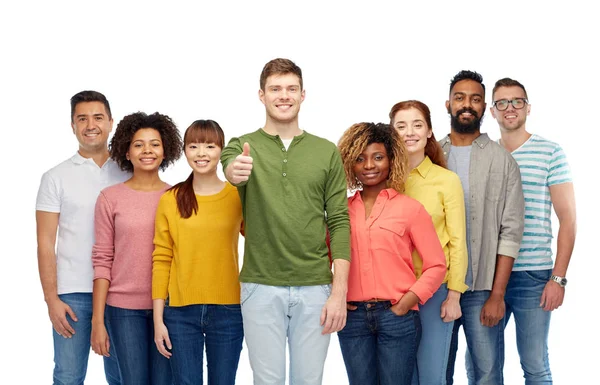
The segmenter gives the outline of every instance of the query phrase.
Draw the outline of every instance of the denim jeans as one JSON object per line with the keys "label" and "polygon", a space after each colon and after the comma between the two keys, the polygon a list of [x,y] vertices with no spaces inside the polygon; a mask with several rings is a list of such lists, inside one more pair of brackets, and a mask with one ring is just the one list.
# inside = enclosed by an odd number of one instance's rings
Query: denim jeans
{"label": "denim jeans", "polygon": [[325,335],[321,334],[323,328],[320,324],[321,311],[331,292],[331,285],[299,286],[272,286],[243,282],[241,286],[241,305],[244,329],[250,364],[253,371],[254,385],[284,385],[286,368],[286,339],[289,343],[290,366],[289,375],[289,385],[320,385],[322,381],[324,365],[330,340],[330,334]]}
{"label": "denim jeans", "polygon": [[470,354],[472,365],[467,372],[469,385],[503,385],[504,349],[504,318],[495,326],[490,328],[481,324],[480,317],[481,311],[490,294],[488,290],[481,291],[468,291],[462,294],[461,303],[462,317],[455,321],[448,363],[447,384],[452,385],[453,381],[454,367],[458,345],[458,331],[462,324],[467,344],[467,355]]}
{"label": "denim jeans", "polygon": [[127,309],[106,305],[106,324],[111,344],[116,352],[123,385],[172,385],[171,370],[169,360],[159,353],[154,342],[154,331],[152,310],[137,310]]}
{"label": "denim jeans", "polygon": [[418,346],[421,335],[421,325],[418,312],[413,310],[402,316],[398,316],[390,310],[391,304],[388,300],[383,302],[349,302],[359,308],[348,312],[346,327],[337,333],[350,385],[410,385],[415,367]]}
{"label": "denim jeans", "polygon": [[450,322],[444,322],[440,316],[442,303],[446,300],[448,292],[447,284],[442,284],[433,296],[423,305],[418,306],[420,310],[419,315],[422,328],[422,334],[417,354],[417,366],[414,373],[412,385],[445,385],[448,360],[453,331],[454,321]]}
{"label": "denim jeans", "polygon": [[[92,293],[71,293],[59,295],[60,300],[69,305],[77,317],[78,321],[74,322],[67,313],[67,320],[76,332],[71,338],[63,338],[53,329],[54,353],[54,357],[55,365],[53,375],[53,385],[83,385],[86,374],[90,348],[92,309]],[[110,357],[104,357],[104,366],[106,379],[109,385],[121,385],[119,370],[114,350],[111,345]]]}
{"label": "denim jeans", "polygon": [[179,307],[165,307],[164,319],[172,346],[170,362],[173,375],[173,384],[181,385],[203,384],[203,352],[206,345],[208,373],[208,383],[212,385],[234,385],[243,341],[243,326],[240,304],[224,305],[203,305],[198,304]]}
{"label": "denim jeans", "polygon": [[514,315],[517,345],[521,364],[524,374],[526,385],[541,384],[547,385],[552,384],[552,379],[548,356],[548,340],[551,312],[545,311],[539,306],[544,289],[551,276],[552,270],[541,270],[537,271],[516,271],[512,272],[508,283],[505,297],[506,309],[506,323],[510,318],[511,314]]}

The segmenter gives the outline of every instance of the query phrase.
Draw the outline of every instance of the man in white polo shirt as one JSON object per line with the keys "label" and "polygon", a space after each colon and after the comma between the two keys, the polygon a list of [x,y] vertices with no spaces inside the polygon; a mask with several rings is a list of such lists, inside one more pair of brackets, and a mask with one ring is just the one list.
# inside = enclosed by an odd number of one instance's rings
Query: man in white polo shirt
{"label": "man in white polo shirt", "polygon": [[[71,97],[71,127],[79,143],[79,149],[73,156],[46,172],[42,177],[36,204],[36,214],[39,274],[53,329],[55,366],[53,376],[53,385],[82,385],[86,375],[91,333],[93,272],[91,253],[94,242],[94,207],[100,191],[108,186],[125,181],[130,176],[120,170],[109,157],[107,141],[113,126],[113,121],[108,101],[104,95],[95,91],[82,91]],[[104,358],[105,375],[109,385],[121,385],[120,376],[115,355]]]}

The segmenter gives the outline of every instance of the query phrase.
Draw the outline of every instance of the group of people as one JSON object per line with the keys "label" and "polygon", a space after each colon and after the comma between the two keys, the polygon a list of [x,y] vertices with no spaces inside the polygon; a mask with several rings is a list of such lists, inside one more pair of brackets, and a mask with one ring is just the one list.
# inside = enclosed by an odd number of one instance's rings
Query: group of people
{"label": "group of people", "polygon": [[[301,69],[289,59],[273,59],[265,65],[260,77],[259,97],[266,110],[264,127],[228,141],[217,121],[197,119],[182,136],[170,116],[138,112],[125,116],[118,124],[108,146],[113,120],[107,98],[97,91],[82,91],[71,98],[71,126],[80,146],[74,156],[43,174],[36,203],[39,272],[54,335],[54,385],[84,383],[90,347],[104,358],[105,377],[109,385],[202,384],[205,348],[209,384],[234,385],[244,337],[256,385],[286,383],[286,351],[289,347],[289,384],[321,385],[331,333],[337,332],[350,385],[452,385],[460,326],[465,331],[468,384],[503,385],[504,329],[511,316],[515,319],[517,345],[526,384],[552,384],[548,355],[548,335],[551,311],[562,305],[576,230],[575,199],[569,166],[560,145],[528,132],[525,124],[531,109],[524,85],[508,77],[495,82],[490,111],[500,127],[501,140],[495,142],[479,130],[486,108],[484,79],[475,71],[460,71],[451,81],[446,108],[450,117],[450,134],[438,142],[434,137],[429,107],[418,100],[401,101],[390,108],[389,123],[356,123],[344,132],[337,146],[300,128],[298,116],[305,94]],[[186,180],[170,187],[158,174],[184,154],[192,171]],[[553,262],[551,217],[553,207],[559,221],[557,252]],[[245,236],[242,272],[238,264],[238,235]],[[216,175],[220,161],[227,181]]]}

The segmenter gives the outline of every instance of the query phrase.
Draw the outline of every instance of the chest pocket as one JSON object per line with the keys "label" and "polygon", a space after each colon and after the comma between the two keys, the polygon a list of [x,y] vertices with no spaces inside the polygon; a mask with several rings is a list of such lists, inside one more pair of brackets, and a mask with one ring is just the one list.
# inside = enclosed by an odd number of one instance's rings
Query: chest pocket
{"label": "chest pocket", "polygon": [[402,240],[406,231],[406,227],[396,222],[384,222],[377,225],[377,235],[375,244],[371,246],[375,249],[383,250],[395,254],[400,254],[401,251],[398,245],[402,245],[403,241]]}
{"label": "chest pocket", "polygon": [[502,172],[490,172],[488,178],[486,186],[485,195],[486,200],[497,202],[504,197],[505,193],[505,183],[504,179],[506,174]]}

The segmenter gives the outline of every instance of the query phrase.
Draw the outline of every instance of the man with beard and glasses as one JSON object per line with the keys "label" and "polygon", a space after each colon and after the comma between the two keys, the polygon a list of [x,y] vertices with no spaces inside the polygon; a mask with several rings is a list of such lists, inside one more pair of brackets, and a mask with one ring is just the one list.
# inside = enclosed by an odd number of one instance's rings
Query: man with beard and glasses
{"label": "man with beard and glasses", "polygon": [[462,316],[455,322],[448,361],[447,384],[452,384],[458,341],[458,329],[463,326],[467,344],[467,372],[470,385],[503,385],[505,292],[514,262],[518,255],[524,224],[524,201],[519,168],[512,156],[485,134],[480,133],[481,122],[486,108],[485,91],[481,75],[476,72],[462,70],[451,80],[449,100],[445,104],[451,119],[451,133],[440,142],[448,162],[448,168],[460,177],[464,193],[466,213],[467,246],[469,261],[465,283],[470,287],[460,299]]}
{"label": "man with beard and glasses", "polygon": [[[522,171],[522,183],[526,199],[525,214],[525,230],[519,255],[513,267],[505,296],[507,320],[514,314],[517,346],[526,384],[552,384],[548,353],[548,340],[551,312],[562,305],[567,281],[565,277],[574,246],[576,234],[576,214],[574,190],[569,163],[560,145],[535,134],[529,133],[526,128],[526,121],[531,109],[525,87],[519,82],[509,78],[497,80],[492,93],[493,106],[490,110],[499,125],[501,136],[500,144],[513,155]],[[551,220],[552,206],[559,221],[556,258],[554,264],[552,258],[552,233]]]}
{"label": "man with beard and glasses", "polygon": [[[71,157],[43,174],[37,196],[36,213],[39,273],[50,320],[53,326],[54,360],[53,384],[70,385],[83,385],[87,370],[92,322],[92,288],[93,284],[92,249],[94,242],[94,210],[99,193],[103,188],[125,181],[130,175],[120,170],[114,161],[109,158],[107,143],[113,124],[110,106],[105,96],[97,91],[81,91],[71,98],[71,128],[79,143],[78,151]],[[105,377],[109,385],[121,384],[119,368],[111,346],[109,356],[104,358]]]}

